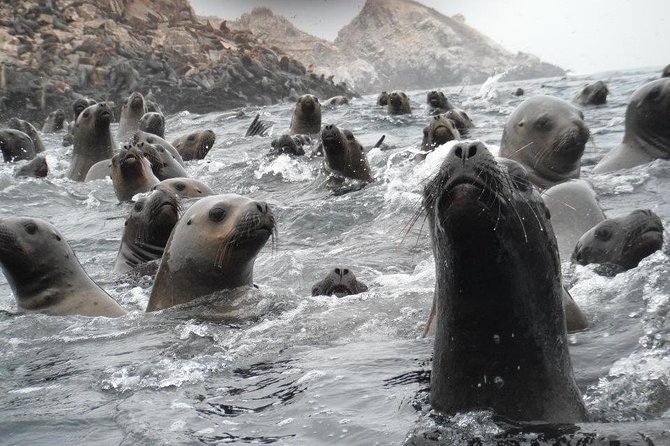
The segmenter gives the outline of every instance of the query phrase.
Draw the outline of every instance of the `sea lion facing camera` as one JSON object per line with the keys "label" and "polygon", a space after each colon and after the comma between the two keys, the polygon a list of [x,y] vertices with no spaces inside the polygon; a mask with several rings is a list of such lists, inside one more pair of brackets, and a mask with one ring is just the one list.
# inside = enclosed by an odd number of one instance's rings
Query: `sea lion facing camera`
{"label": "sea lion facing camera", "polygon": [[601,105],[607,103],[607,96],[609,92],[607,85],[602,81],[599,81],[585,86],[577,96],[573,100],[573,102],[583,105]]}
{"label": "sea lion facing camera", "polygon": [[443,94],[445,93],[434,90],[427,93],[427,103],[432,113],[443,113],[453,108],[453,106],[449,103],[447,97]]}
{"label": "sea lion facing camera", "polygon": [[139,193],[150,191],[159,181],[153,173],[151,164],[139,147],[135,146],[127,146],[120,150],[112,159],[112,172],[111,176],[115,193],[120,202],[131,200],[133,196]]}
{"label": "sea lion facing camera", "polygon": [[460,139],[460,135],[458,131],[455,127],[452,121],[443,114],[433,117],[423,131],[423,138],[421,146],[421,151],[429,152],[433,150],[437,147],[455,139]]}
{"label": "sea lion facing camera", "polygon": [[115,265],[115,272],[125,272],[131,270],[140,264],[161,258],[170,235],[179,218],[179,207],[176,195],[166,189],[157,189],[147,196],[139,199],[134,205],[125,223],[123,234]]}
{"label": "sea lion facing camera", "polygon": [[376,101],[376,105],[378,106],[382,106],[386,107],[388,103],[388,94],[386,91],[382,91],[378,96]]}
{"label": "sea lion facing camera", "polygon": [[297,102],[295,107],[290,126],[290,134],[318,134],[321,130],[321,106],[318,99],[313,95],[307,94],[300,97]]}
{"label": "sea lion facing camera", "polygon": [[162,113],[154,112],[146,112],[140,119],[138,126],[138,130],[149,133],[153,134],[162,138],[164,138],[165,130],[165,118]]}
{"label": "sea lion facing camera", "polygon": [[205,184],[195,179],[189,178],[182,178],[178,177],[164,180],[160,182],[153,187],[154,190],[161,189],[168,190],[180,198],[200,198],[206,196],[214,195],[213,190]]}
{"label": "sea lion facing camera", "polygon": [[453,147],[437,173],[425,187],[423,205],[427,213],[436,268],[435,297],[437,324],[435,336],[429,400],[434,410],[448,414],[481,409],[492,409],[496,414],[519,421],[541,421],[547,423],[574,423],[585,419],[586,411],[574,379],[567,342],[560,263],[556,243],[546,209],[524,168],[514,161],[494,158],[481,142],[462,142]]}
{"label": "sea lion facing camera", "polygon": [[93,281],[84,270],[69,245],[56,228],[44,220],[35,218],[13,217],[0,220],[0,264],[14,294],[19,312],[61,315],[76,315],[117,317],[126,314],[125,310],[97,285]]}
{"label": "sea lion facing camera", "polygon": [[594,263],[618,267],[617,272],[630,269],[636,267],[642,259],[661,249],[663,242],[663,227],[661,219],[651,210],[637,210],[625,216],[616,218],[606,219],[582,235],[576,245],[572,256],[573,260],[583,265]]}
{"label": "sea lion facing camera", "polygon": [[453,122],[456,128],[462,136],[467,135],[470,129],[475,127],[474,123],[467,113],[461,109],[453,108],[445,113],[444,112],[444,117],[445,117]]}
{"label": "sea lion facing camera", "polygon": [[327,168],[342,176],[368,182],[372,180],[372,176],[367,158],[362,147],[350,131],[341,131],[336,125],[325,125],[321,135],[325,160],[325,164]]}
{"label": "sea lion facing camera", "polygon": [[111,133],[110,126],[113,116],[109,107],[104,102],[87,107],[79,116],[73,128],[73,140],[74,144],[71,163],[66,176],[75,181],[84,181],[89,169],[97,162],[112,158],[116,146]]}
{"label": "sea lion facing camera", "polygon": [[626,111],[623,142],[607,153],[594,169],[595,173],[601,174],[648,163],[656,159],[670,159],[670,95],[670,78],[663,78],[648,83],[637,89],[630,98]]}
{"label": "sea lion facing camera", "polygon": [[500,149],[500,156],[520,162],[527,169],[533,184],[543,189],[573,178],[580,178],[581,158],[590,135],[589,129],[584,122],[583,113],[571,104],[558,98],[547,96],[537,96],[524,100],[510,115],[504,127]]}
{"label": "sea lion facing camera", "polygon": [[72,131],[80,114],[88,107],[97,103],[95,100],[87,98],[79,98],[72,103],[73,120],[68,126],[67,133],[64,135],[62,144],[66,147],[73,144],[74,137]]}
{"label": "sea lion facing camera", "polygon": [[158,270],[147,308],[147,312],[168,308],[220,290],[253,285],[253,269],[255,258],[275,230],[275,221],[271,211],[267,204],[234,194],[208,196],[199,200],[188,209],[176,225],[168,242]]}
{"label": "sea lion facing camera", "polygon": [[8,127],[13,129],[18,130],[26,134],[30,137],[33,142],[35,149],[35,153],[41,153],[45,151],[45,147],[37,130],[32,124],[27,121],[15,117],[10,119],[8,123]]}
{"label": "sea lion facing camera", "polygon": [[309,138],[305,139],[303,135],[293,135],[284,134],[272,141],[271,144],[272,149],[270,152],[271,155],[275,155],[286,154],[300,156],[304,155],[305,153],[303,146],[308,143],[305,141],[310,141]]}
{"label": "sea lion facing camera", "polygon": [[42,130],[43,133],[54,133],[64,129],[66,124],[65,119],[65,112],[61,109],[57,109],[49,114],[46,119],[43,125]]}
{"label": "sea lion facing camera", "polygon": [[396,90],[391,92],[388,96],[387,109],[387,113],[391,115],[411,114],[411,108],[408,95],[403,91]]}
{"label": "sea lion facing camera", "polygon": [[5,162],[12,162],[22,160],[32,160],[36,155],[35,147],[32,140],[26,133],[13,129],[0,129],[0,152],[1,150]]}
{"label": "sea lion facing camera", "polygon": [[197,159],[203,159],[208,153],[213,146],[216,140],[216,134],[211,130],[205,130],[203,131],[197,131],[181,137],[173,141],[172,144],[179,153],[184,161],[187,161]]}
{"label": "sea lion facing camera", "polygon": [[126,100],[122,107],[119,121],[118,136],[120,141],[124,142],[138,130],[141,118],[147,113],[146,105],[143,94],[134,91]]}
{"label": "sea lion facing camera", "polygon": [[312,296],[325,295],[333,295],[340,297],[362,293],[368,290],[368,286],[357,280],[356,276],[349,268],[335,267],[327,273],[325,277],[313,285],[311,290]]}

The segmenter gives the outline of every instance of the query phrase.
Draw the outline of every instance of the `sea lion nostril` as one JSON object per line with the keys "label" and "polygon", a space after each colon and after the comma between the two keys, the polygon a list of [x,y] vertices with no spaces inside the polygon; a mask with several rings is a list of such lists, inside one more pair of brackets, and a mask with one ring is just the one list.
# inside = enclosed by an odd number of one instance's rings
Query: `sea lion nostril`
{"label": "sea lion nostril", "polygon": [[477,153],[477,148],[474,144],[470,146],[468,150],[468,158],[470,158],[474,157]]}
{"label": "sea lion nostril", "polygon": [[341,270],[339,268],[335,268],[334,270],[336,274],[341,276],[342,274],[341,275]]}

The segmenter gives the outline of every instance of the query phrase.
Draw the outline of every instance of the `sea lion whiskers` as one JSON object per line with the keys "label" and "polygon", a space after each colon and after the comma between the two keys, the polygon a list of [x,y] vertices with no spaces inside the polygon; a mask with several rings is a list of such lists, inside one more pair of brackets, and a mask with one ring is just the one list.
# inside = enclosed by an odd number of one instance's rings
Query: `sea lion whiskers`
{"label": "sea lion whiskers", "polygon": [[527,148],[533,144],[534,144],[534,141],[532,141],[527,144],[516,150],[512,153],[512,155],[516,154],[522,151]]}
{"label": "sea lion whiskers", "polygon": [[[229,230],[221,235],[222,239],[227,240],[219,248],[214,260],[214,265],[218,268],[222,268],[225,262],[229,260],[233,250],[239,246],[241,242],[249,238],[253,231],[260,229],[270,229],[271,235],[271,247],[273,254],[276,247],[276,240],[278,240],[278,232],[276,222],[274,215],[269,215],[263,216],[249,210],[240,220],[235,226],[229,228]],[[262,218],[268,218],[268,224],[262,226]]]}

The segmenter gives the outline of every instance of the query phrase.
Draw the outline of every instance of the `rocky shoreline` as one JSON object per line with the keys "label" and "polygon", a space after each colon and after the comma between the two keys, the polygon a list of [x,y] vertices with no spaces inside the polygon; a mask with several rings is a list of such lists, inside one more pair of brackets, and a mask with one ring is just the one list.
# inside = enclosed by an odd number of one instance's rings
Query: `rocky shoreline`
{"label": "rocky shoreline", "polygon": [[343,83],[335,84],[330,77],[309,72],[301,62],[277,48],[264,45],[248,31],[230,31],[225,21],[216,27],[206,20],[197,17],[187,0],[103,0],[93,3],[74,0],[22,0],[17,2],[1,2],[0,11],[0,122],[14,116],[40,123],[50,111],[60,108],[69,112],[73,100],[82,97],[111,101],[118,107],[132,91],[139,91],[159,103],[163,112],[170,113],[185,110],[202,113],[250,105],[266,105],[296,98],[301,94],[312,93],[324,98],[337,95],[356,95]]}

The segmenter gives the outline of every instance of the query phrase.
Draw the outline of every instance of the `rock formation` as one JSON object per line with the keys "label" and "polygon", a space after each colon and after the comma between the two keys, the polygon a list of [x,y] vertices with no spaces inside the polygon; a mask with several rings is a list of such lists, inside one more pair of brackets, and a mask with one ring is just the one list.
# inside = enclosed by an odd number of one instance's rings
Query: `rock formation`
{"label": "rock formation", "polygon": [[360,92],[369,93],[396,88],[411,89],[428,88],[442,85],[483,82],[490,76],[507,70],[506,80],[565,75],[565,70],[541,61],[535,56],[523,53],[513,54],[466,24],[463,15],[448,17],[413,0],[367,0],[362,10],[348,25],[341,29],[334,43],[310,35],[299,30],[283,17],[275,15],[268,8],[257,8],[230,25],[233,29],[251,31],[267,45],[281,48],[302,61],[319,73],[334,76],[335,82],[344,81]]}
{"label": "rock formation", "polygon": [[186,110],[201,113],[251,104],[263,105],[309,93],[325,97],[342,94],[352,95],[344,84],[336,85],[330,80],[309,72],[301,62],[277,48],[267,48],[248,31],[231,31],[224,22],[215,27],[210,22],[197,17],[187,0],[99,0],[95,3],[72,0],[19,0],[0,2],[0,120],[15,116],[38,121],[55,108],[69,110],[72,99],[82,96],[119,103],[134,89],[149,95],[160,103],[165,113]]}

